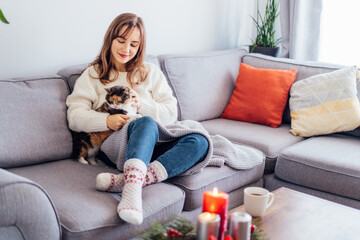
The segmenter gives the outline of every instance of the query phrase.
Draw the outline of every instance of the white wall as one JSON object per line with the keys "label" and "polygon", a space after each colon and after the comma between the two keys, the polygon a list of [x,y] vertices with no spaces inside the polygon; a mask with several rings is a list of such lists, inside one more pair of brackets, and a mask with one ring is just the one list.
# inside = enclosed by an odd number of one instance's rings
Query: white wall
{"label": "white wall", "polygon": [[233,47],[228,40],[228,35],[232,33],[226,27],[229,20],[229,9],[236,0],[88,0],[0,0],[0,7],[11,24],[5,25],[0,22],[0,79],[56,73],[59,69],[66,66],[90,62],[96,57],[99,52],[106,29],[114,18],[122,12],[131,12],[135,13],[143,18],[147,31],[147,54],[188,53],[224,49]]}

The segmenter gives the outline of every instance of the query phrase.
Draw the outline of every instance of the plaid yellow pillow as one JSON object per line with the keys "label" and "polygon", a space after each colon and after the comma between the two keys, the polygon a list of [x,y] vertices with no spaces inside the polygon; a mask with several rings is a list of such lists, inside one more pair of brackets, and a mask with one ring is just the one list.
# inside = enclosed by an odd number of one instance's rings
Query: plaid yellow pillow
{"label": "plaid yellow pillow", "polygon": [[357,82],[358,71],[355,66],[337,70],[332,72],[313,76],[306,79],[295,82],[290,89],[290,100],[289,100],[291,115],[291,128],[290,132],[295,135],[307,137],[332,133],[352,130],[360,126],[360,104],[357,95]]}

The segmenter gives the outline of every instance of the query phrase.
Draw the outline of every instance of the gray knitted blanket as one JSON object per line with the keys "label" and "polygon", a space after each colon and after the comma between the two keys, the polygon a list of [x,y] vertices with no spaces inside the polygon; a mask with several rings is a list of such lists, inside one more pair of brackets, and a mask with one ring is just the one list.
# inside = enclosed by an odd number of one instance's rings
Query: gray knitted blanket
{"label": "gray knitted blanket", "polygon": [[[242,170],[249,169],[260,164],[264,161],[265,155],[260,151],[254,148],[244,145],[234,144],[227,139],[219,135],[210,135],[199,122],[189,120],[185,120],[172,125],[164,126],[158,123],[157,123],[159,131],[159,142],[165,142],[170,141],[188,134],[197,133],[202,135],[207,138],[209,145],[208,153],[203,161],[197,164],[182,174],[180,175],[189,175],[197,172],[201,172],[204,167],[209,166],[217,166],[221,167],[225,164],[235,169]],[[115,163],[120,171],[123,171],[128,135],[128,128],[130,121],[128,121],[126,125],[120,130],[115,132],[107,138],[100,148],[114,164]]]}

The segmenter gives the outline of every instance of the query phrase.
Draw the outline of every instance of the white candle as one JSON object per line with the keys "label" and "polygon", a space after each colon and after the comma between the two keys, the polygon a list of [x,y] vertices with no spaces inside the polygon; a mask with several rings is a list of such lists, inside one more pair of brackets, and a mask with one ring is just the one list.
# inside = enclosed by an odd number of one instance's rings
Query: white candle
{"label": "white candle", "polygon": [[219,231],[220,221],[220,217],[218,214],[206,212],[204,212],[199,215],[197,225],[197,240],[209,240],[211,235],[217,239]]}
{"label": "white candle", "polygon": [[250,239],[251,235],[251,225],[252,217],[248,213],[244,212],[237,211],[237,212],[232,213],[230,217],[230,223],[229,232],[231,236],[232,236],[234,240],[246,240]]}

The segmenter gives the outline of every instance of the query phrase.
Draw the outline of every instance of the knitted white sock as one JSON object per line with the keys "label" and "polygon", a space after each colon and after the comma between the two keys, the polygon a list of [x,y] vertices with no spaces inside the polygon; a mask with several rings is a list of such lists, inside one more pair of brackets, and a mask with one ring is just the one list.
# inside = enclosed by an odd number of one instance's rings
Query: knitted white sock
{"label": "knitted white sock", "polygon": [[123,188],[124,184],[124,175],[123,173],[119,174],[105,173],[101,173],[97,175],[96,180],[96,189],[100,191],[113,192],[121,192]]}
{"label": "knitted white sock", "polygon": [[151,162],[148,167],[147,169],[147,173],[145,179],[144,186],[150,185],[150,184],[163,181],[167,179],[168,175],[166,170],[164,166],[159,162],[155,160],[156,161]]}
{"label": "knitted white sock", "polygon": [[133,158],[126,161],[124,165],[124,185],[120,202],[117,208],[117,211],[120,218],[129,223],[140,225],[143,220],[142,201],[142,186],[145,179],[146,172],[147,168],[144,162],[138,159]]}
{"label": "knitted white sock", "polygon": [[[123,188],[124,184],[124,174],[120,174],[104,173],[99,173],[96,179],[96,189],[101,191],[114,192],[121,192]],[[167,179],[168,175],[166,170],[163,165],[159,162],[157,161],[153,161],[148,165],[146,176],[143,185],[144,186],[150,185],[150,184],[163,181]]]}

